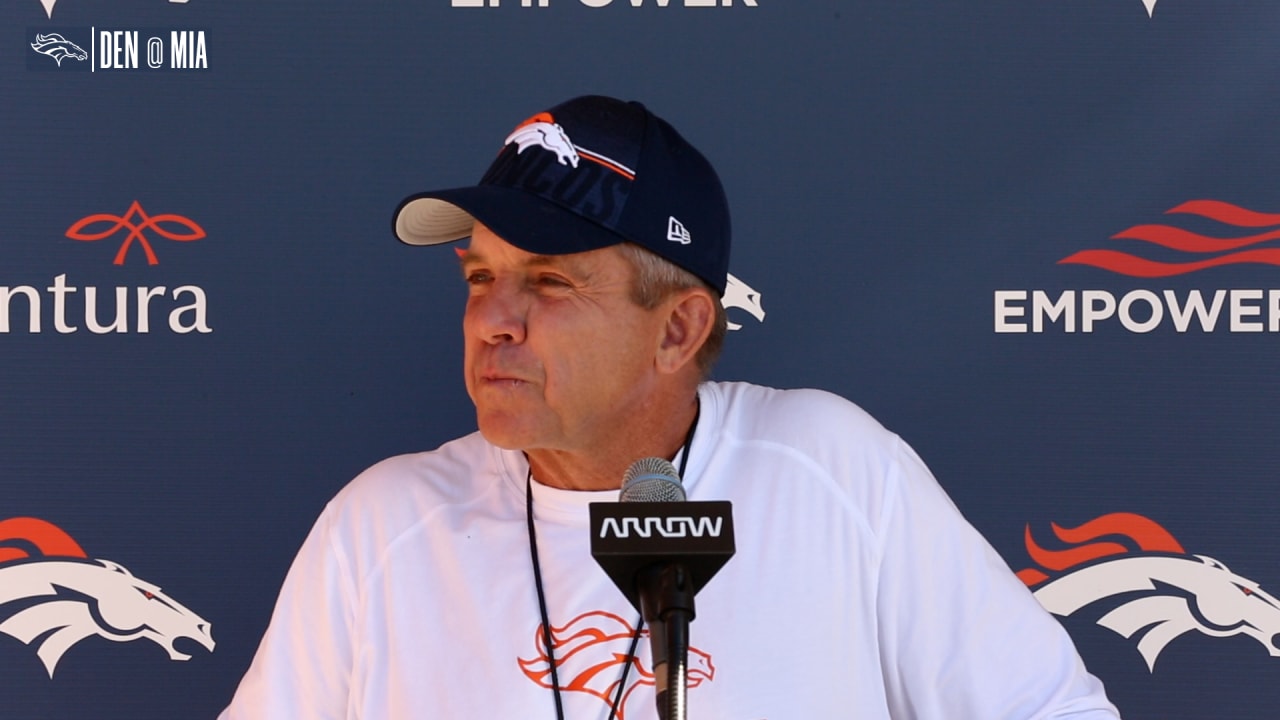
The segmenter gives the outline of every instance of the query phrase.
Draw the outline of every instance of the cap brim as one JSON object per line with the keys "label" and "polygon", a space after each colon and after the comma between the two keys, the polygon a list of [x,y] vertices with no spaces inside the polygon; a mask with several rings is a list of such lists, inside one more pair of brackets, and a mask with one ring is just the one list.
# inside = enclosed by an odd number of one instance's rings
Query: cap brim
{"label": "cap brim", "polygon": [[393,229],[398,239],[409,245],[433,245],[455,241],[470,235],[474,218],[460,207],[427,193],[406,198],[397,209],[394,218]]}
{"label": "cap brim", "polygon": [[432,245],[457,241],[470,236],[474,222],[480,222],[504,240],[528,252],[550,255],[589,251],[625,242],[624,237],[600,225],[545,199],[519,189],[493,185],[483,185],[420,193],[406,198],[397,209],[393,221],[394,234],[403,242],[413,245]]}

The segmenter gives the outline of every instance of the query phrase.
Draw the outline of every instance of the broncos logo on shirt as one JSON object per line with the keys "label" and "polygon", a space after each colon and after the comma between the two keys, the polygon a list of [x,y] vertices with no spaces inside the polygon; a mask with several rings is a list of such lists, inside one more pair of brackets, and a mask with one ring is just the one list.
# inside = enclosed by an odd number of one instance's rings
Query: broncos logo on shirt
{"label": "broncos logo on shirt", "polygon": [[37,654],[51,678],[64,653],[79,642],[93,635],[117,642],[148,639],[165,649],[172,660],[187,660],[191,656],[174,648],[177,638],[189,638],[211,651],[215,648],[208,622],[162,592],[158,586],[137,578],[116,562],[90,558],[70,536],[49,522],[33,518],[11,518],[0,523],[0,631],[30,645],[37,645]]}
{"label": "broncos logo on shirt", "polygon": [[1109,599],[1126,600],[1099,617],[1096,623],[1130,639],[1137,639],[1138,649],[1152,673],[1157,659],[1171,641],[1194,630],[1212,637],[1248,636],[1261,643],[1271,656],[1280,657],[1280,600],[1261,589],[1257,583],[1230,571],[1225,565],[1207,556],[1188,554],[1169,532],[1149,518],[1127,513],[1113,513],[1071,529],[1052,525],[1056,538],[1074,546],[1059,550],[1045,550],[1032,539],[1029,525],[1024,536],[1028,553],[1043,569],[1028,568],[1017,573],[1044,607],[1055,615],[1069,616],[1089,605]]}
{"label": "broncos logo on shirt", "polygon": [[[587,693],[596,697],[611,708],[617,694],[623,666],[627,661],[635,628],[618,616],[604,611],[594,611],[576,617],[563,626],[552,628],[551,636],[554,644],[557,674],[562,691]],[[547,654],[544,629],[540,624],[534,638],[535,655],[529,659],[519,658],[518,662],[525,675],[541,687],[552,688],[550,659]],[[625,711],[630,694],[640,685],[655,686],[654,672],[637,657],[633,657],[616,715],[619,720],[625,720]],[[688,662],[688,687],[693,688],[714,678],[714,667],[709,653],[690,647]],[[647,628],[641,632],[640,642],[645,644],[648,633]]]}

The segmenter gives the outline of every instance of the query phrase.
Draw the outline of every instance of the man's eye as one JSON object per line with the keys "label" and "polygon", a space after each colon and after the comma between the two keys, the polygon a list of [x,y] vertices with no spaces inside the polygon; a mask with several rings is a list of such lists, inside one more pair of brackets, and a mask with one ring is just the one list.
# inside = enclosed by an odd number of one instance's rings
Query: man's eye
{"label": "man's eye", "polygon": [[490,281],[491,277],[487,272],[479,271],[474,271],[463,274],[466,283],[473,285],[482,284]]}
{"label": "man's eye", "polygon": [[541,275],[536,278],[536,284],[549,287],[568,287],[571,285],[568,280],[560,276],[554,275]]}

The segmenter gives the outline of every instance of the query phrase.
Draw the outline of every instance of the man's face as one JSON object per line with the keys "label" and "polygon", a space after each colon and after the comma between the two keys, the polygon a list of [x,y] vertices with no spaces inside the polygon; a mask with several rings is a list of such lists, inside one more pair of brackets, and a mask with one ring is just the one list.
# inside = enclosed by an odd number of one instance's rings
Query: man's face
{"label": "man's face", "polygon": [[646,401],[657,378],[654,359],[665,326],[661,311],[641,308],[630,297],[633,270],[616,246],[588,252],[553,256],[536,255],[520,250],[477,223],[467,250],[458,252],[470,293],[464,318],[466,388],[477,409],[478,426],[488,441],[507,449],[584,451],[625,430],[627,421]]}

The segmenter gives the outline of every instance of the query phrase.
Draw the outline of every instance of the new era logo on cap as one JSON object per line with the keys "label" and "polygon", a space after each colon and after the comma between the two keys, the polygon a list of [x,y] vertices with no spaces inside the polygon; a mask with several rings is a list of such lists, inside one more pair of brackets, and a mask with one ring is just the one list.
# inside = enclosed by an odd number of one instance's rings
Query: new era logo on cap
{"label": "new era logo on cap", "polygon": [[681,222],[673,216],[670,216],[668,220],[667,239],[670,241],[677,242],[683,245],[687,245],[691,243],[691,236],[689,232]]}

